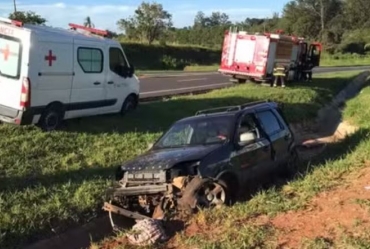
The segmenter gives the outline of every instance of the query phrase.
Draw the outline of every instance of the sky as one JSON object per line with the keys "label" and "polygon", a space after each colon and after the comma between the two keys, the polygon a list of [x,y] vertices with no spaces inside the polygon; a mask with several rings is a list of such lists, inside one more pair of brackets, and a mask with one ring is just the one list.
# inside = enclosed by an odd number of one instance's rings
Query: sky
{"label": "sky", "polygon": [[[48,0],[17,0],[17,11],[33,11],[47,19],[47,25],[66,28],[69,23],[83,24],[85,17],[89,15],[96,28],[107,29],[114,31],[118,31],[116,23],[119,19],[126,18],[134,14],[134,10],[141,4],[142,0],[73,0]],[[206,15],[215,11],[227,13],[232,21],[242,21],[249,17],[255,17],[259,18],[270,17],[275,12],[281,12],[284,5],[288,0],[217,0],[156,0],[157,3],[161,3],[165,10],[169,11],[172,15],[172,19],[175,27],[182,27],[192,25],[195,16],[198,11],[203,11]],[[8,14],[14,10],[13,4],[13,0],[0,0],[0,17],[8,17]],[[154,2],[151,0],[146,0],[149,2]]]}

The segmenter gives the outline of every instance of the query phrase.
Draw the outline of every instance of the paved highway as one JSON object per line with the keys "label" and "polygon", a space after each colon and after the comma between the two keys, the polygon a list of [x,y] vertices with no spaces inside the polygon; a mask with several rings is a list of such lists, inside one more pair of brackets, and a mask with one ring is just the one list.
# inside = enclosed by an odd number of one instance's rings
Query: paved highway
{"label": "paved highway", "polygon": [[[209,90],[227,87],[232,85],[228,77],[222,75],[217,72],[209,72],[197,73],[169,73],[165,75],[156,74],[148,75],[140,79],[141,83],[141,89],[140,98],[143,99],[155,97],[161,97],[178,94],[190,93],[196,91]],[[314,69],[314,73],[322,73],[343,71],[364,70],[369,70],[370,66],[359,66],[357,67],[323,67]]]}

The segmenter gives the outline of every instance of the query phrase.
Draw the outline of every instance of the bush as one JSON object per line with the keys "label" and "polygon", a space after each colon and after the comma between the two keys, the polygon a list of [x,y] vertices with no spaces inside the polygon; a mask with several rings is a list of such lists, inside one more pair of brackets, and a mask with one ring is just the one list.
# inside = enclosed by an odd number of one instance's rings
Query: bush
{"label": "bush", "polygon": [[366,53],[370,52],[370,43],[366,43],[368,44],[365,44],[364,48],[365,52]]}
{"label": "bush", "polygon": [[218,64],[220,63],[221,55],[221,51],[219,50],[200,47],[192,46],[176,46],[156,45],[151,45],[136,43],[122,43],[122,46],[130,62],[139,70],[183,70],[187,66],[196,64],[202,66]]}
{"label": "bush", "polygon": [[344,53],[351,53],[364,54],[365,52],[364,46],[365,48],[365,43],[363,42],[352,42],[350,43],[341,45],[341,52]]}

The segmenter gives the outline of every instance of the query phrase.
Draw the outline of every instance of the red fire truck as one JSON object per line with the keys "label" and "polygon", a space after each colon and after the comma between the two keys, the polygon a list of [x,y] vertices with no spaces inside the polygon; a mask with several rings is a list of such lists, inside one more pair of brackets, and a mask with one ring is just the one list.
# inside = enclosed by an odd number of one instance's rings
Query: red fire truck
{"label": "red fire truck", "polygon": [[244,83],[248,80],[259,82],[270,82],[273,78],[273,70],[277,62],[289,68],[286,78],[287,82],[298,78],[298,66],[307,63],[311,63],[314,67],[319,66],[322,47],[320,43],[308,43],[302,38],[294,36],[284,35],[284,32],[280,30],[274,33],[259,33],[251,34],[244,31],[240,31],[229,29],[225,34],[223,45],[221,63],[220,67],[218,71],[223,74],[231,76],[233,81],[240,83]]}

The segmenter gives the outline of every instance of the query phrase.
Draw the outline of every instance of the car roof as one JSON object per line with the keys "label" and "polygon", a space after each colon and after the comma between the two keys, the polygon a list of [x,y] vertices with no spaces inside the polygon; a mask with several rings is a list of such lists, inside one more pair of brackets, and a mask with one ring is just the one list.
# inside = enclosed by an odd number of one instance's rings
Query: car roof
{"label": "car roof", "polygon": [[[277,107],[277,103],[267,100],[269,101],[264,101],[252,102],[237,106],[230,106],[220,107],[209,109],[198,111],[195,115],[184,118],[177,121],[176,123],[180,123],[189,121],[194,120],[203,120],[208,118],[227,117],[235,117],[239,116],[239,114],[246,112],[244,111],[259,109],[266,107],[273,109]],[[211,110],[216,110],[216,111],[211,113],[207,113],[207,111],[213,111]],[[222,110],[222,108],[226,109],[223,111],[217,111],[218,108]],[[232,109],[234,110],[229,110]]]}
{"label": "car roof", "polygon": [[74,30],[70,29],[53,27],[40,25],[28,24],[24,24],[23,28],[32,32],[40,36],[46,37],[50,37],[56,39],[60,38],[64,39],[67,38],[84,40],[89,41],[97,41],[101,43],[102,42],[111,45],[117,45],[117,41],[114,40],[109,38],[96,35],[93,35],[87,32],[81,32]]}

